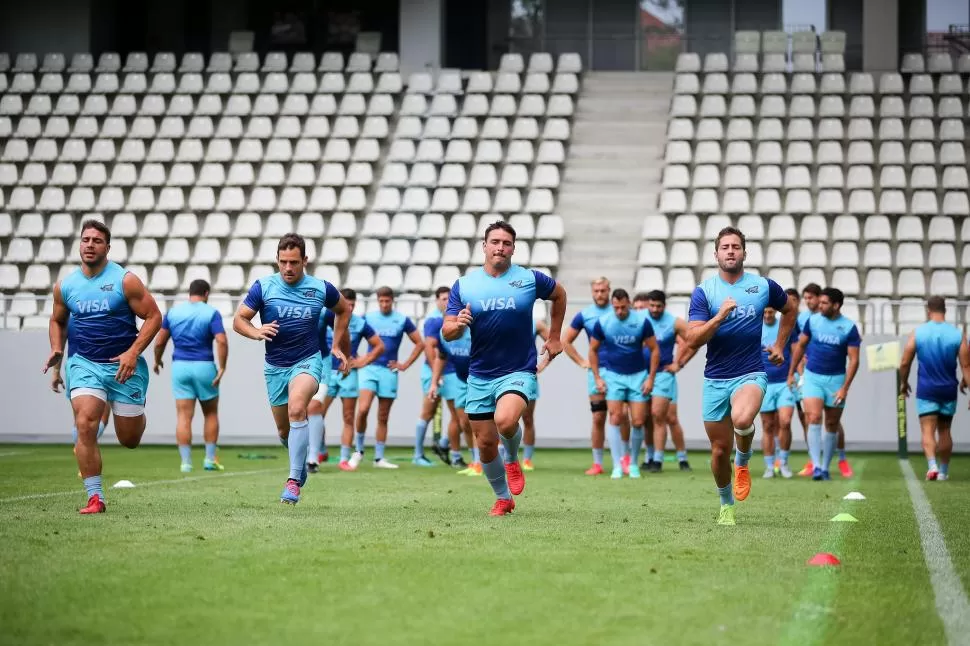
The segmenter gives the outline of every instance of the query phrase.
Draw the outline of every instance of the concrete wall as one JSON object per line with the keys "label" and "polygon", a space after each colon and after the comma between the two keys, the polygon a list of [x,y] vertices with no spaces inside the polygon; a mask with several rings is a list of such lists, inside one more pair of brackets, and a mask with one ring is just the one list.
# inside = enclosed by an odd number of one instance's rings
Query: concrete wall
{"label": "concrete wall", "polygon": [[399,56],[401,71],[405,76],[414,72],[424,71],[429,68],[435,70],[441,67],[443,46],[443,0],[400,0],[400,27]]}
{"label": "concrete wall", "polygon": [[863,57],[863,69],[872,72],[890,71],[898,69],[898,42],[899,38],[898,21],[899,15],[898,0],[863,0],[863,27],[862,31]]}
{"label": "concrete wall", "polygon": [[[3,358],[4,376],[0,399],[5,418],[0,430],[0,442],[34,441],[39,442],[67,442],[72,424],[70,408],[65,396],[52,393],[40,369],[50,349],[45,331],[0,332],[0,354]],[[230,357],[222,390],[221,413],[223,443],[269,444],[275,441],[275,430],[267,404],[262,372],[263,350],[261,344],[244,339],[230,332]],[[588,447],[589,417],[585,375],[565,356],[559,357],[540,378],[541,397],[537,410],[537,427],[540,446]],[[895,381],[893,373],[867,373],[863,367],[852,388],[844,418],[850,446],[869,449],[891,449],[896,446]],[[679,376],[680,417],[691,448],[707,445],[700,414],[703,359],[698,356]],[[173,444],[175,418],[168,371],[159,376],[152,375],[148,400],[149,423],[145,438],[146,443]],[[421,400],[419,377],[420,367],[418,363],[401,376],[400,394],[391,415],[390,442],[404,446],[413,442],[413,428]],[[970,451],[970,418],[963,398],[954,425],[955,440]],[[333,406],[327,417],[328,443],[339,441],[339,406]],[[918,423],[911,403],[908,430],[911,446],[918,447]],[[201,422],[196,420],[194,437],[201,442]],[[801,446],[801,432],[796,423],[796,448]],[[410,347],[406,339],[400,356],[407,355]],[[116,441],[109,431],[105,441]],[[585,354],[585,342],[577,347]],[[374,441],[371,429],[368,442]],[[370,420],[373,428],[375,410]]]}
{"label": "concrete wall", "polygon": [[0,51],[12,53],[33,52],[39,55],[49,52],[62,52],[68,55],[90,50],[91,2],[87,0],[39,0],[32,2],[0,2]]}

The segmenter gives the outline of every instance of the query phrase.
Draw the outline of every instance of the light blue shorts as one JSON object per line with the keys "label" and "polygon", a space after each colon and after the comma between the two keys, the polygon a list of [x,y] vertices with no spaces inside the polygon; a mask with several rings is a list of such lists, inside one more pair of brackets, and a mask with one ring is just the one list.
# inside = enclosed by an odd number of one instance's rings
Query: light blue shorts
{"label": "light blue shorts", "polygon": [[[125,404],[144,408],[146,401],[149,378],[149,371],[147,363],[143,357],[139,356],[135,371],[123,385],[115,380],[119,363],[96,363],[75,354],[68,359],[65,370],[69,376],[64,379],[70,394],[86,394],[75,392],[81,389],[88,391],[101,391],[86,393],[97,396],[103,395],[104,400],[112,403]],[[135,416],[141,415],[143,411],[137,412]]]}
{"label": "light blue shorts", "polygon": [[430,366],[426,362],[422,364],[420,376],[421,382],[422,394],[426,396],[428,393],[431,385],[431,381],[433,372]]}
{"label": "light blue shorts", "polygon": [[822,375],[806,370],[804,377],[804,383],[802,389],[802,396],[803,400],[813,398],[822,399],[824,407],[833,408],[843,408],[845,403],[844,401],[837,406],[835,403],[835,393],[845,384],[845,374],[833,375]]}
{"label": "light blue shorts", "polygon": [[597,395],[604,395],[597,388],[594,376],[592,370],[588,368],[587,373],[587,385],[588,395],[591,397]]}
{"label": "light blue shorts", "polygon": [[656,375],[654,381],[654,386],[651,392],[651,397],[668,399],[672,403],[677,403],[677,384],[676,375],[661,369]]}
{"label": "light blue shorts", "polygon": [[480,378],[470,375],[467,382],[468,388],[465,410],[468,415],[478,415],[494,413],[498,399],[506,393],[520,393],[525,396],[526,401],[534,400],[534,393],[537,383],[535,374],[527,372],[515,372],[498,378],[489,380]]}
{"label": "light blue shorts", "polygon": [[386,398],[395,399],[397,395],[398,385],[398,373],[386,366],[370,364],[360,370],[359,381],[359,390],[369,390],[375,393],[380,398]]}
{"label": "light blue shorts", "polygon": [[[328,374],[330,357],[323,358],[318,352],[297,362],[292,367],[280,367],[269,364],[264,364],[264,375],[269,399],[271,406],[280,406],[288,403],[288,385],[297,375],[307,374],[313,377],[318,384],[323,383]],[[325,361],[329,363],[324,366]]]}
{"label": "light blue shorts", "polygon": [[467,383],[461,380],[456,373],[445,373],[442,382],[439,392],[441,398],[446,400],[455,402],[455,407],[463,409],[466,403],[468,388]]}
{"label": "light blue shorts", "polygon": [[172,387],[174,399],[179,400],[190,399],[202,402],[209,401],[218,397],[219,393],[218,387],[211,384],[218,372],[216,365],[210,361],[174,360],[171,367],[172,375]]}
{"label": "light blue shorts", "polygon": [[803,398],[802,392],[802,388],[798,385],[800,380],[800,373],[796,371],[794,373],[794,378],[795,388],[793,392],[794,397],[796,403],[801,402]]}
{"label": "light blue shorts", "polygon": [[947,416],[951,417],[955,415],[956,411],[956,400],[944,402],[916,398],[918,416],[930,415]]}
{"label": "light blue shorts", "polygon": [[769,413],[785,407],[794,408],[796,401],[795,394],[784,381],[779,383],[768,383],[760,411],[762,413]]}
{"label": "light blue shorts", "polygon": [[756,372],[730,379],[704,379],[702,394],[702,413],[703,421],[708,422],[720,421],[731,414],[731,401],[734,394],[742,387],[748,384],[757,385],[764,393],[767,389],[767,377],[765,372]]}
{"label": "light blue shorts", "polygon": [[600,375],[607,385],[606,401],[646,402],[650,400],[650,395],[644,395],[641,388],[648,375],[648,371],[641,371],[630,374],[623,374],[604,369],[600,369]]}
{"label": "light blue shorts", "polygon": [[536,383],[535,390],[532,397],[531,397],[530,401],[536,401],[538,400],[540,395],[540,391],[538,382],[538,378],[537,377]]}
{"label": "light blue shorts", "polygon": [[354,399],[358,397],[358,370],[353,369],[344,377],[339,370],[332,369],[329,378],[327,395],[332,398],[347,398]]}

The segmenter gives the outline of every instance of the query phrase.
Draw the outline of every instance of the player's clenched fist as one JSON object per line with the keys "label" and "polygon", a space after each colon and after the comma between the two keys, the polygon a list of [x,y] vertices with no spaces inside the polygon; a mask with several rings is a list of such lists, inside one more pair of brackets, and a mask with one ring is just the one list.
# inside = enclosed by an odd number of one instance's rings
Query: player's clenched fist
{"label": "player's clenched fist", "polygon": [[737,305],[736,301],[732,297],[727,297],[722,303],[719,310],[718,314],[718,318],[723,321],[727,318],[734,309],[736,309]]}
{"label": "player's clenched fist", "polygon": [[470,308],[470,304],[466,304],[465,308],[462,309],[458,314],[456,318],[459,325],[462,328],[468,327],[473,322],[473,318],[472,313]]}

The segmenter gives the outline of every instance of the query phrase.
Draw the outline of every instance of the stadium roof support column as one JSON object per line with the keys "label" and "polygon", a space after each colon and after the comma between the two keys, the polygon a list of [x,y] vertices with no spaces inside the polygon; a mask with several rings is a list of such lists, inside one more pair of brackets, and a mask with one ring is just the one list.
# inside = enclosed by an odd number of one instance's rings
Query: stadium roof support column
{"label": "stadium roof support column", "polygon": [[898,21],[898,0],[863,0],[863,67],[865,71],[876,72],[898,70],[899,62]]}
{"label": "stadium roof support column", "polygon": [[401,72],[406,78],[408,74],[423,71],[433,71],[441,68],[444,28],[444,0],[400,0],[400,35],[399,56]]}

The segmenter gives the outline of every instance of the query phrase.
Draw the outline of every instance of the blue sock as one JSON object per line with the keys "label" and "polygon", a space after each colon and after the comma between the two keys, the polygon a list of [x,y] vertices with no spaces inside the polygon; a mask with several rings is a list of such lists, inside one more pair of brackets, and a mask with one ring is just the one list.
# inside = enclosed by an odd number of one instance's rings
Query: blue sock
{"label": "blue sock", "polygon": [[645,452],[646,459],[649,461],[653,461],[654,449],[654,445],[648,442],[646,445]]}
{"label": "blue sock", "polygon": [[607,424],[606,429],[607,438],[611,455],[612,465],[615,469],[620,467],[623,454],[622,443],[623,445],[620,429],[620,427],[611,424]]}
{"label": "blue sock", "polygon": [[522,439],[522,429],[520,425],[511,437],[507,437],[503,435],[499,435],[501,442],[505,449],[505,453],[504,460],[507,465],[518,461],[518,449]]}
{"label": "blue sock", "polygon": [[844,461],[846,460],[846,456],[845,449],[843,448],[839,448],[838,451],[839,461]]}
{"label": "blue sock", "polygon": [[943,476],[948,476],[948,469],[949,465],[948,462],[940,462],[939,465],[939,473],[945,475]]}
{"label": "blue sock", "polygon": [[659,463],[663,463],[664,459],[664,450],[654,450],[653,455],[653,461]]}
{"label": "blue sock", "polygon": [[440,448],[445,449],[449,449],[450,445],[449,437],[443,434],[439,440],[439,444]]}
{"label": "blue sock", "polygon": [[937,459],[933,458],[929,458],[928,461],[928,470],[933,471],[938,471]]}
{"label": "blue sock", "polygon": [[502,499],[511,499],[512,496],[507,483],[505,467],[501,459],[496,458],[489,462],[482,462],[483,472],[488,480],[494,491],[497,498]]}
{"label": "blue sock", "polygon": [[769,455],[765,454],[763,456],[766,468],[766,469],[771,470],[773,469],[776,462],[775,455]]}
{"label": "blue sock", "polygon": [[365,433],[355,433],[355,448],[357,452],[363,453],[365,445]]}
{"label": "blue sock", "polygon": [[385,443],[381,442],[375,442],[375,455],[374,459],[377,461],[384,459],[385,449]]}
{"label": "blue sock", "polygon": [[182,464],[192,464],[191,453],[191,445],[178,445],[178,449]]}
{"label": "blue sock", "polygon": [[730,483],[724,487],[716,487],[720,498],[720,502],[722,505],[729,504],[734,504],[733,488],[731,483]]}
{"label": "blue sock", "polygon": [[77,427],[73,425],[72,430],[72,442],[73,444],[77,444],[78,438],[78,434]]}
{"label": "blue sock", "polygon": [[604,449],[600,448],[601,449],[592,448],[593,458],[593,462],[594,464],[602,466],[604,454]]}
{"label": "blue sock", "polygon": [[821,468],[822,456],[822,441],[821,437],[822,431],[822,424],[809,424],[807,439],[810,458],[815,468]]}
{"label": "blue sock", "polygon": [[523,444],[524,456],[524,460],[530,460],[533,458],[535,451],[535,445]]}
{"label": "blue sock", "polygon": [[778,459],[780,464],[787,466],[789,458],[790,451],[786,450],[779,449],[778,454]]}
{"label": "blue sock", "polygon": [[104,496],[102,485],[102,475],[97,475],[95,476],[90,476],[83,479],[83,483],[89,498],[94,495],[99,495],[103,500]]}
{"label": "blue sock", "polygon": [[340,461],[345,462],[349,461],[351,455],[352,449],[349,445],[341,445],[340,450]]}
{"label": "blue sock", "polygon": [[450,451],[450,460],[452,464],[456,463],[458,459],[461,459],[462,455],[460,451]]}
{"label": "blue sock", "polygon": [[630,453],[631,457],[631,464],[635,464],[639,465],[639,457],[642,444],[643,446],[644,435],[644,431],[643,427],[635,427],[631,429],[631,434],[630,443],[631,449]]}
{"label": "blue sock", "polygon": [[823,464],[822,468],[825,472],[829,470],[830,463],[835,452],[838,436],[838,432],[832,433],[826,431],[824,434],[823,451]]}
{"label": "blue sock", "polygon": [[323,444],[324,426],[324,419],[322,415],[310,415],[308,418],[308,451],[307,460],[312,463],[317,463],[319,455]]}
{"label": "blue sock", "polygon": [[685,451],[677,451],[676,454],[676,458],[678,462],[686,462],[687,460],[687,452]]}
{"label": "blue sock", "polygon": [[429,422],[419,418],[416,423],[415,430],[414,457],[417,458],[423,456],[423,445],[426,434],[427,428]]}
{"label": "blue sock", "polygon": [[99,421],[99,425],[97,435],[97,439],[101,438],[106,428],[104,423]]}
{"label": "blue sock", "polygon": [[747,452],[743,452],[736,448],[735,463],[737,467],[747,466],[751,457],[752,453],[750,447]]}
{"label": "blue sock", "polygon": [[217,443],[205,443],[205,459],[213,463],[216,459]]}
{"label": "blue sock", "polygon": [[480,463],[480,455],[479,450],[477,447],[473,447],[475,448],[472,448],[472,456],[473,462],[478,463]]}
{"label": "blue sock", "polygon": [[299,481],[305,468],[308,448],[309,426],[308,420],[304,420],[295,422],[291,420],[290,424],[288,449],[289,455],[290,467],[289,478]]}

